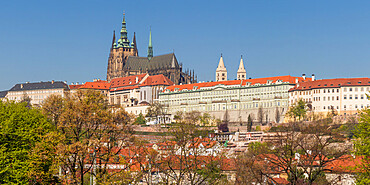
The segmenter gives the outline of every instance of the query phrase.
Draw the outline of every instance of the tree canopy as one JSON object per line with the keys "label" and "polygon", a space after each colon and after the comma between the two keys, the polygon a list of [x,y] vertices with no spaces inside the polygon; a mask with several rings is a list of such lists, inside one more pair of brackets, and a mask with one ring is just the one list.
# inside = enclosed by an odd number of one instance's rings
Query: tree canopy
{"label": "tree canopy", "polygon": [[0,175],[0,184],[26,184],[32,182],[42,184],[51,184],[55,182],[53,177],[55,161],[55,145],[57,141],[57,137],[54,127],[41,112],[41,111],[35,108],[29,107],[27,102],[16,103],[14,102],[6,102],[0,101]]}
{"label": "tree canopy", "polygon": [[370,184],[370,109],[366,108],[360,112],[360,117],[359,122],[355,131],[355,138],[357,139],[355,142],[355,151],[356,155],[363,156],[362,163],[357,166],[360,172],[361,172],[357,177],[357,184],[361,185]]}

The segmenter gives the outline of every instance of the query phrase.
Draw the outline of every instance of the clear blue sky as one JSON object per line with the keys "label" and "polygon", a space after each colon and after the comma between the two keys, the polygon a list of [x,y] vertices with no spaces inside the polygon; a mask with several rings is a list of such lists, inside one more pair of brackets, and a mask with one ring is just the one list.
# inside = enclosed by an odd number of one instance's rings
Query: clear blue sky
{"label": "clear blue sky", "polygon": [[95,78],[105,79],[108,56],[113,30],[120,31],[123,10],[125,11],[130,41],[135,31],[140,55],[145,57],[147,50],[149,27],[152,27],[154,55],[166,54],[174,50],[178,60],[184,64],[184,68],[194,68],[199,80],[213,80],[220,55],[222,52],[230,80],[235,78],[240,56],[243,55],[248,76],[253,78],[282,75],[316,74],[317,78],[356,77],[369,77],[370,61],[370,1],[341,1],[337,0],[325,1],[298,1],[294,0],[270,1],[255,0],[227,1],[223,0],[197,1],[169,1],[119,0],[54,1],[50,0],[40,1],[25,1],[0,1],[0,90],[7,90],[17,83],[31,81],[65,80],[69,83],[91,81]]}

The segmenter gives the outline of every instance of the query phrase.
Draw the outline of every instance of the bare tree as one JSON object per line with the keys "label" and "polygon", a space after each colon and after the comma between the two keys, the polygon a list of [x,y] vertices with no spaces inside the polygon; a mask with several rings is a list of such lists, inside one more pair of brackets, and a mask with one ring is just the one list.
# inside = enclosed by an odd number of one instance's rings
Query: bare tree
{"label": "bare tree", "polygon": [[258,183],[265,182],[275,182],[273,174],[288,174],[288,181],[292,184],[313,184],[319,182],[324,185],[326,182],[324,173],[331,170],[325,167],[334,160],[350,152],[351,146],[345,145],[338,147],[332,143],[339,136],[332,131],[327,120],[317,120],[311,124],[304,125],[297,122],[290,123],[274,133],[274,139],[268,140],[264,143],[254,143],[250,145],[247,154],[238,157],[237,164],[244,164],[245,168],[237,168],[243,171],[238,172],[238,180],[244,182],[248,180]]}
{"label": "bare tree", "polygon": [[95,177],[98,182],[103,181],[108,182],[114,178],[116,174],[112,173],[108,173],[108,166],[112,161],[128,143],[132,134],[130,127],[131,119],[125,111],[121,109],[113,109],[107,105],[106,97],[99,92],[87,90],[88,91],[79,91],[73,94],[69,94],[64,98],[53,96],[46,100],[43,107],[43,111],[56,126],[63,139],[58,146],[58,155],[62,158],[61,163],[61,170],[64,175],[62,179],[69,183],[78,184],[83,184],[85,180],[85,175],[88,174]]}

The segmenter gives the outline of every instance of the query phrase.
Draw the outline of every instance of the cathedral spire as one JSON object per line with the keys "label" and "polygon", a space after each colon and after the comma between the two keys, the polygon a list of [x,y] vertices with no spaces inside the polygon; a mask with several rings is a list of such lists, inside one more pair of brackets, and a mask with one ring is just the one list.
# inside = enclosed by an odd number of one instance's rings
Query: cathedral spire
{"label": "cathedral spire", "polygon": [[119,40],[118,41],[118,47],[126,47],[124,48],[130,47],[130,43],[127,36],[126,22],[125,19],[125,13],[123,13],[123,17],[122,26],[120,33],[121,35]]}
{"label": "cathedral spire", "polygon": [[113,37],[111,49],[115,48],[115,39],[116,41],[115,36],[115,29],[113,32]]}
{"label": "cathedral spire", "polygon": [[138,56],[138,52],[136,42],[136,34],[134,31],[133,42],[131,43],[131,47],[133,47],[135,52],[136,52],[136,56]]}
{"label": "cathedral spire", "polygon": [[153,56],[153,53],[152,40],[151,27],[150,30],[149,40],[148,49],[148,57],[150,60]]}
{"label": "cathedral spire", "polygon": [[245,80],[246,78],[246,69],[245,71],[242,55],[241,57],[239,67],[237,73],[237,79],[240,80]]}

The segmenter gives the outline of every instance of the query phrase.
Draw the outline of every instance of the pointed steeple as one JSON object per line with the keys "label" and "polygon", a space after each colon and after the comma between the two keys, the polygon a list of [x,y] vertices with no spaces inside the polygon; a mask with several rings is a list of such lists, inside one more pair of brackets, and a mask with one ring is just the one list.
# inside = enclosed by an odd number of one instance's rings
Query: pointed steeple
{"label": "pointed steeple", "polygon": [[122,47],[126,48],[130,47],[130,43],[128,38],[127,35],[126,23],[125,18],[125,13],[123,13],[123,17],[122,26],[120,33],[121,35],[119,40],[118,41],[118,47]]}
{"label": "pointed steeple", "polygon": [[113,32],[113,37],[111,49],[115,48],[115,29]]}
{"label": "pointed steeple", "polygon": [[240,80],[245,80],[246,78],[246,69],[245,71],[242,55],[241,57],[239,67],[237,73],[237,79]]}
{"label": "pointed steeple", "polygon": [[176,68],[175,59],[175,55],[173,55],[171,64],[171,68]]}
{"label": "pointed steeple", "polygon": [[135,52],[136,52],[136,56],[138,56],[138,52],[136,42],[136,34],[134,31],[133,42],[131,43],[131,47],[133,47]]}
{"label": "pointed steeple", "polygon": [[149,40],[148,49],[148,56],[149,60],[153,57],[153,53],[152,40],[151,27],[150,30]]}
{"label": "pointed steeple", "polygon": [[223,59],[222,54],[221,55],[218,66],[216,70],[216,81],[226,81],[227,79],[227,71],[225,66],[224,63]]}

